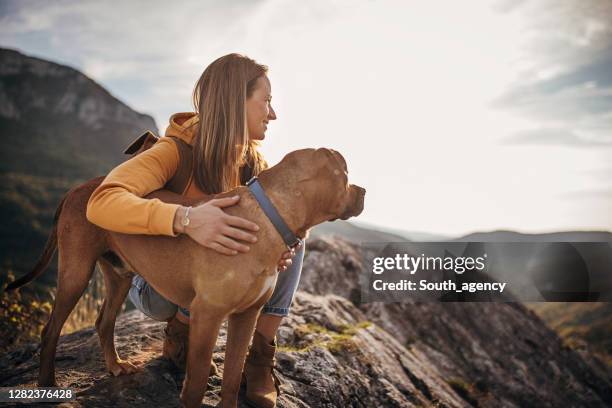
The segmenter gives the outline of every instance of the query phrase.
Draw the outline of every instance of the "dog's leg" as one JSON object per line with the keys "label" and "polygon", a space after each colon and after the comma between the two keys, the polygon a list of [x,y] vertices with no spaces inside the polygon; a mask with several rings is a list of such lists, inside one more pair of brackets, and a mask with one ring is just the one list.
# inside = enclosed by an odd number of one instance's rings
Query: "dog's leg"
{"label": "dog's leg", "polygon": [[184,381],[180,399],[182,403],[185,407],[200,407],[202,399],[206,389],[211,365],[213,351],[219,331],[221,325],[225,317],[226,312],[213,309],[200,299],[196,296],[190,307],[190,322],[189,345],[187,360],[186,375]]}
{"label": "dog's leg", "polygon": [[222,397],[223,407],[236,407],[241,377],[249,344],[252,338],[253,334],[261,307],[253,307],[239,314],[230,315],[229,319],[226,351],[225,355],[224,372],[222,386]]}
{"label": "dog's leg", "polygon": [[107,369],[115,376],[134,373],[138,370],[136,366],[127,361],[120,359],[116,351],[114,340],[114,331],[116,318],[119,312],[131,285],[131,277],[122,277],[117,274],[110,263],[101,258],[97,261],[100,269],[103,273],[105,285],[105,298],[100,312],[96,321],[96,328],[99,338]]}
{"label": "dog's leg", "polygon": [[42,331],[41,338],[40,367],[39,371],[38,386],[45,387],[55,386],[55,356],[58,339],[65,321],[69,315],[87,287],[94,269],[95,261],[80,258],[78,253],[73,256],[67,256],[60,246],[57,290],[52,312],[48,322]]}

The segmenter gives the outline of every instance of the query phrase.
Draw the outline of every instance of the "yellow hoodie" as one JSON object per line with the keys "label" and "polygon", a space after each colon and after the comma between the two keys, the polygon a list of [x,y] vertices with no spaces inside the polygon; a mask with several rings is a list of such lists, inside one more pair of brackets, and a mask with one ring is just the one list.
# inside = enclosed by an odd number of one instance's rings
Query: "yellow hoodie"
{"label": "yellow hoodie", "polygon": [[[148,194],[163,187],[175,174],[179,163],[179,154],[175,142],[167,136],[178,137],[190,144],[193,144],[199,116],[194,113],[178,113],[171,116],[170,123],[165,135],[149,149],[114,168],[93,193],[88,202],[86,215],[89,221],[105,229],[124,233],[174,236],[173,227],[174,215],[180,205],[164,203],[158,199],[147,199],[141,198]],[[191,176],[184,195],[191,197],[203,197],[204,193],[197,188]]]}

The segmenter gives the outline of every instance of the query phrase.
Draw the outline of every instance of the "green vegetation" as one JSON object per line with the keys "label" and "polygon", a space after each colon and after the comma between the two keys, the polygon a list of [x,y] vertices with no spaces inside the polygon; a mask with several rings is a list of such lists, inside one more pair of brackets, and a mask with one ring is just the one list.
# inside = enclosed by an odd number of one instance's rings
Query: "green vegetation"
{"label": "green vegetation", "polygon": [[[80,180],[71,181],[58,177],[48,177],[14,173],[4,173],[0,185],[0,210],[5,220],[0,226],[0,288],[13,281],[16,276],[20,276],[30,271],[42,252],[52,226],[55,210],[65,193]],[[0,351],[5,351],[13,346],[27,342],[39,342],[42,329],[48,320],[55,292],[57,265],[57,257],[54,257],[47,270],[39,277],[17,291],[1,293],[0,328],[4,335],[0,340]],[[63,333],[68,333],[94,324],[100,303],[102,282],[101,277],[96,277],[65,324]]]}
{"label": "green vegetation", "polygon": [[[41,301],[36,294],[30,294],[22,295],[19,291],[9,294],[3,291],[0,296],[0,331],[3,335],[0,338],[0,352],[4,353],[13,345],[31,341],[36,341],[39,337],[42,329],[46,323],[49,314],[51,310],[51,304],[45,301]],[[9,282],[14,280],[14,276],[10,270],[8,273]]]}
{"label": "green vegetation", "polygon": [[[19,276],[28,272],[36,262],[43,249],[53,222],[53,217],[57,206],[66,192],[72,187],[73,183],[63,179],[14,173],[3,173],[0,185],[0,211],[3,215],[4,221],[0,226],[0,258],[3,271],[13,270]],[[55,280],[56,261],[51,263],[50,270],[43,275],[40,280],[34,283],[39,286],[47,287],[53,284]],[[4,274],[0,283],[7,278]]]}
{"label": "green vegetation", "polygon": [[601,302],[547,302],[545,303],[528,303],[527,306],[536,312],[551,328],[557,332],[567,346],[577,349],[588,347],[593,354],[612,367],[612,304]]}
{"label": "green vegetation", "polygon": [[337,353],[343,351],[350,351],[355,350],[356,346],[353,340],[354,335],[360,330],[370,327],[372,323],[367,321],[363,321],[353,325],[341,325],[335,330],[331,330],[319,325],[310,323],[297,326],[294,330],[296,337],[301,339],[315,334],[318,336],[312,336],[315,340],[307,341],[305,345],[299,347],[285,346],[279,346],[279,351],[290,352],[306,352],[314,348],[319,347],[328,349],[331,353]]}
{"label": "green vegetation", "polygon": [[[55,289],[31,289],[26,286],[11,292],[2,291],[0,295],[0,333],[4,333],[0,338],[0,352],[5,352],[15,346],[30,342],[39,342],[42,329],[47,322],[52,309],[52,301],[55,296]],[[96,273],[85,292],[66,321],[62,330],[62,334],[68,334],[94,325],[104,297],[104,287],[101,273]],[[14,274],[9,270],[6,284],[14,281]]]}

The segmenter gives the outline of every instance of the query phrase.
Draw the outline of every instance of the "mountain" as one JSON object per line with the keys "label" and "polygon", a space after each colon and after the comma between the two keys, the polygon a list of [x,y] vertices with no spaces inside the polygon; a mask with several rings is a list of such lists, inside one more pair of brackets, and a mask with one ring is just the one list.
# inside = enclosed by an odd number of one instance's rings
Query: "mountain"
{"label": "mountain", "polygon": [[334,236],[339,236],[357,243],[362,242],[389,242],[416,241],[442,241],[451,239],[451,237],[441,235],[410,231],[399,229],[384,227],[359,221],[351,221],[335,220],[337,221],[324,223],[317,226],[312,229],[310,235],[313,237]]}
{"label": "mountain", "polygon": [[402,229],[385,227],[359,221],[347,221],[337,220],[337,221],[320,224],[311,230],[311,237],[338,236],[356,243],[365,242],[399,242],[404,241],[425,242],[446,241],[469,242],[605,242],[612,243],[612,233],[608,231],[565,231],[536,234],[529,234],[504,230],[477,232],[458,237],[445,235],[411,231]]}
{"label": "mountain", "polygon": [[148,129],[158,131],[152,117],[134,111],[98,84],[75,69],[40,59],[26,56],[14,50],[0,49],[0,130],[2,134],[3,148],[0,154],[0,171],[47,177],[63,177],[75,179],[88,178],[102,174],[126,158],[122,153],[127,143]]}
{"label": "mountain", "polygon": [[564,231],[547,233],[531,234],[521,233],[513,231],[500,230],[498,231],[472,233],[456,239],[456,241],[469,242],[605,242],[612,243],[612,233],[608,231]]}
{"label": "mountain", "polygon": [[[359,276],[367,272],[364,257],[358,245],[339,238],[311,239],[304,264],[300,286],[289,316],[284,320],[278,334],[277,368],[282,384],[279,408],[350,406],[359,407],[501,407],[511,406],[532,407],[603,407],[612,404],[612,373],[571,349],[531,311],[517,303],[416,303],[407,298],[405,303],[360,303]],[[93,407],[122,406],[177,406],[183,375],[160,358],[164,324],[147,318],[139,312],[134,311],[121,315],[117,322],[116,341],[120,354],[140,363],[142,371],[131,376],[113,377],[106,372],[95,331],[92,327],[60,338],[57,356],[58,384],[74,388],[78,396],[75,405]],[[30,386],[36,382],[39,355],[35,342],[14,349],[0,358],[0,386]],[[218,404],[221,378],[213,375],[203,402],[207,408]],[[222,329],[213,357],[222,372],[226,333]]]}
{"label": "mountain", "polygon": [[3,222],[0,226],[0,267],[17,275],[24,273],[32,267],[45,243],[56,207],[64,194],[81,181],[103,174],[127,158],[122,152],[129,143],[147,129],[158,132],[153,117],[136,112],[115,97],[94,81],[73,68],[25,55],[15,50],[0,49],[0,134],[3,146],[0,152],[0,211],[3,215]]}
{"label": "mountain", "polygon": [[392,242],[403,241],[407,240],[404,236],[387,232],[381,229],[367,228],[361,227],[351,222],[341,220],[337,220],[332,222],[327,222],[318,225],[311,230],[309,236],[313,238],[328,236],[339,236],[357,243],[362,242]]}

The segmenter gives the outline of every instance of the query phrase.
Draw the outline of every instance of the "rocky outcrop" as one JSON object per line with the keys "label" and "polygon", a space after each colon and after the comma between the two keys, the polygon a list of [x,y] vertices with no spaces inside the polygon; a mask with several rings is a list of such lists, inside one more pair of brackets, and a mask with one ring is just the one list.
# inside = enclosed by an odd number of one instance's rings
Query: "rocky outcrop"
{"label": "rocky outcrop", "polygon": [[125,158],[122,153],[127,144],[145,130],[150,129],[158,132],[153,117],[136,112],[112,95],[99,84],[73,68],[25,55],[15,50],[0,49],[0,130],[3,142],[0,171],[35,175],[86,178],[103,174]]}
{"label": "rocky outcrop", "polygon": [[[604,406],[612,404],[612,388],[610,378],[595,371],[577,354],[562,344],[557,336],[532,313],[517,303],[446,303],[359,304],[358,277],[364,265],[358,246],[342,240],[326,238],[309,241],[301,285],[290,314],[279,331],[278,371],[283,383],[279,407],[335,407],[340,406],[383,407],[438,406],[442,407],[555,406]],[[177,406],[182,376],[160,358],[163,323],[154,322],[137,311],[122,315],[117,323],[116,338],[120,355],[140,363],[142,371],[134,375],[114,378],[106,373],[94,329],[87,329],[61,338],[57,360],[58,383],[77,389],[79,397],[73,406]],[[35,344],[12,351],[0,359],[0,386],[31,385],[36,381],[38,358]],[[210,378],[204,404],[210,407],[218,403],[221,377]],[[225,335],[223,330],[217,342],[214,358],[222,370]]]}
{"label": "rocky outcrop", "polygon": [[17,51],[8,49],[0,49],[0,102],[0,116],[13,119],[27,119],[30,112],[35,109],[41,109],[52,115],[70,115],[73,119],[94,130],[101,129],[110,122],[134,126],[140,125],[146,129],[157,129],[151,117],[134,111],[91,79],[75,69],[38,58],[26,56]]}
{"label": "rocky outcrop", "polygon": [[[444,402],[445,406],[465,406],[464,402],[441,375],[422,361],[420,355],[405,348],[385,331],[367,321],[366,316],[347,300],[336,296],[321,297],[301,292],[296,297],[293,312],[280,329],[279,338],[280,348],[277,358],[279,375],[283,383],[280,407],[356,406],[360,407],[428,405],[431,401]],[[57,356],[58,384],[76,388],[79,394],[76,406],[178,406],[178,398],[183,376],[160,357],[164,323],[154,322],[135,310],[120,317],[116,336],[119,354],[140,361],[143,367],[141,372],[133,376],[113,378],[106,373],[94,329],[89,329],[62,337]],[[12,352],[1,362],[2,386],[32,384],[36,382],[37,364],[35,348],[31,347]],[[216,406],[222,378],[216,375],[209,380],[209,390],[206,395],[205,406]],[[213,358],[221,367],[225,348],[225,328],[222,329]]]}
{"label": "rocky outcrop", "polygon": [[520,303],[488,303],[482,302],[454,303],[426,303],[410,302],[387,304],[360,304],[359,276],[366,268],[362,251],[356,244],[337,238],[324,238],[308,243],[309,256],[305,261],[300,289],[321,295],[339,294],[352,300],[368,319],[389,333],[403,345],[428,357],[447,379],[463,385],[461,393],[470,401],[486,400],[487,404],[529,406],[538,401],[550,406],[566,406],[595,405],[612,401],[612,372],[601,367],[592,367],[576,352],[563,344],[557,334],[546,326],[535,314]]}

